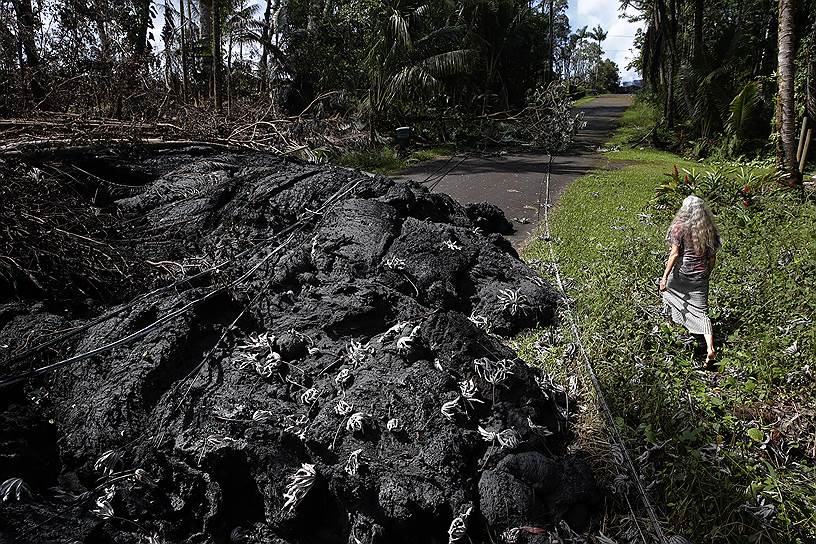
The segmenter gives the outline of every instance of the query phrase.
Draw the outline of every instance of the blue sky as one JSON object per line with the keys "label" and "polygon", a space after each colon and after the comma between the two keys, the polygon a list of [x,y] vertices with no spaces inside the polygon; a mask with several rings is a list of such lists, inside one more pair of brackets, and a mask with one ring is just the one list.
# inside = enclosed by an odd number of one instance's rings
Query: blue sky
{"label": "blue sky", "polygon": [[631,23],[620,17],[619,0],[569,0],[569,6],[567,13],[573,30],[586,25],[591,29],[599,23],[608,34],[607,40],[602,45],[606,56],[617,63],[619,67],[622,81],[626,81],[641,78],[636,72],[625,69],[634,56],[632,49],[635,32],[641,23]]}

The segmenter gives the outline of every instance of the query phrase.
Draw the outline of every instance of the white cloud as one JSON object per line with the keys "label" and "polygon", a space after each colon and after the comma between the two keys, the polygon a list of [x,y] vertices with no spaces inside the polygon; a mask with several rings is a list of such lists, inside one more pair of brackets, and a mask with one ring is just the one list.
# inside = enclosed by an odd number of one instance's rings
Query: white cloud
{"label": "white cloud", "polygon": [[618,64],[622,81],[639,79],[640,75],[635,70],[627,70],[626,66],[630,63],[636,54],[633,47],[634,36],[641,23],[632,23],[621,17],[618,0],[572,0],[567,11],[571,26],[573,30],[585,26],[591,28],[599,24],[608,32],[608,36],[602,45],[606,56]]}

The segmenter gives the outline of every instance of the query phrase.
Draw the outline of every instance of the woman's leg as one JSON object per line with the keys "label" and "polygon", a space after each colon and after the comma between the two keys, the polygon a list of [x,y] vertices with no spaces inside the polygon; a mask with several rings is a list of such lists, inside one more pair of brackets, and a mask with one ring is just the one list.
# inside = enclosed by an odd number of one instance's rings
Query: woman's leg
{"label": "woman's leg", "polygon": [[707,347],[707,360],[710,361],[715,360],[716,354],[714,347],[714,343],[713,334],[704,334],[705,339]]}

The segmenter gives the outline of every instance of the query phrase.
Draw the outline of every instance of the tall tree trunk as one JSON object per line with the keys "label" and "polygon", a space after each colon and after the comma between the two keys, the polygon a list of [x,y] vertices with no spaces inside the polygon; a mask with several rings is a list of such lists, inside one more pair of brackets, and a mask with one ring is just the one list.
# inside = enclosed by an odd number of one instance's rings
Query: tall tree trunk
{"label": "tall tree trunk", "polygon": [[264,22],[261,34],[261,56],[259,65],[260,77],[260,92],[264,94],[267,90],[268,80],[268,56],[269,52],[268,43],[270,35],[271,12],[272,8],[272,0],[267,0],[264,15]]}
{"label": "tall tree trunk", "polygon": [[202,71],[208,87],[206,97],[211,100],[214,96],[214,92],[213,61],[212,32],[213,28],[212,5],[213,0],[199,0],[199,7],[200,19],[199,23],[200,33],[200,42],[203,46],[202,48],[201,61]]}
{"label": "tall tree trunk", "polygon": [[[816,126],[816,41],[811,41],[808,53],[806,84],[806,114],[809,119],[810,126]],[[816,22],[812,27],[812,36],[816,31]]]}
{"label": "tall tree trunk", "polygon": [[794,0],[779,0],[778,62],[778,83],[777,118],[780,135],[777,151],[777,158],[780,165],[795,182],[800,180],[796,158],[796,126],[794,96],[794,79],[795,73],[794,58],[795,54],[794,45]]}
{"label": "tall tree trunk", "polygon": [[232,28],[230,28],[227,53],[227,116],[230,115],[232,104],[232,60],[233,38],[234,32]]}
{"label": "tall tree trunk", "polygon": [[23,65],[21,57],[21,72],[23,76],[23,88],[30,84],[31,96],[35,101],[40,102],[44,99],[45,94],[39,71],[40,61],[36,44],[35,29],[35,22],[31,0],[12,0],[18,24],[20,45],[25,54],[25,61]]}
{"label": "tall tree trunk", "polygon": [[162,30],[162,37],[164,44],[165,80],[166,90],[170,93],[175,93],[177,90],[177,85],[173,73],[172,64],[175,29],[175,23],[172,12],[172,3],[168,3],[168,0],[164,0],[164,26]]}
{"label": "tall tree trunk", "polygon": [[136,25],[131,32],[132,46],[132,50],[135,57],[142,59],[142,61],[146,61],[146,55],[149,50],[147,39],[148,28],[150,27],[151,19],[151,0],[135,0],[134,4],[137,20]]}
{"label": "tall tree trunk", "polygon": [[221,27],[220,0],[212,0],[212,9],[211,13],[212,23],[212,57],[213,85],[215,104],[216,109],[220,112],[223,108],[223,84],[222,61],[222,47]]}
{"label": "tall tree trunk", "polygon": [[703,0],[694,0],[693,33],[692,58],[694,66],[698,66],[701,60],[703,49],[703,34],[704,12],[704,5]]}
{"label": "tall tree trunk", "polygon": [[185,104],[187,103],[189,94],[188,83],[188,71],[187,48],[187,40],[186,38],[187,28],[184,0],[179,0],[180,24],[180,41],[181,53],[182,75],[182,86],[183,100]]}
{"label": "tall tree trunk", "polygon": [[554,79],[554,16],[553,10],[554,6],[554,0],[549,0],[549,59],[548,82],[552,82]]}

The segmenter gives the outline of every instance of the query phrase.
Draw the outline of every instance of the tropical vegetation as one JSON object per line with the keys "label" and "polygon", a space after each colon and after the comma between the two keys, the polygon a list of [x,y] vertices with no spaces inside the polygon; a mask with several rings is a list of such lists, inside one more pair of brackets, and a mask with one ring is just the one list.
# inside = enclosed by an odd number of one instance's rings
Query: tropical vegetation
{"label": "tropical vegetation", "polygon": [[[638,138],[659,114],[640,100],[626,117],[606,157],[622,167],[595,171],[579,179],[564,192],[553,211],[551,236],[536,238],[523,252],[528,262],[553,281],[553,263],[547,243],[551,240],[583,342],[605,395],[667,534],[683,536],[693,542],[741,542],[804,543],[816,540],[816,400],[814,396],[816,349],[816,295],[808,278],[816,273],[816,200],[812,192],[781,185],[772,161],[754,164],[691,161],[666,151],[620,145]],[[703,370],[705,351],[703,341],[664,321],[656,283],[665,265],[667,227],[682,198],[695,193],[710,202],[725,241],[712,278],[711,309],[719,355],[717,372]],[[626,468],[614,465],[601,414],[589,409],[576,419],[576,432],[613,492],[607,535],[624,542],[633,526],[627,501],[638,511],[643,507],[633,485],[614,481]],[[566,383],[571,376],[582,376],[581,383],[592,384],[582,361],[566,348],[575,340],[563,314],[560,333],[540,329],[515,340],[528,361],[542,365]],[[595,394],[588,385],[580,395],[591,398]]]}
{"label": "tropical vegetation", "polygon": [[601,27],[572,29],[566,13],[567,0],[447,0],[439,3],[420,0],[90,0],[53,1],[11,0],[0,4],[0,115],[13,116],[50,111],[109,118],[142,120],[172,119],[180,123],[204,110],[239,120],[251,115],[331,117],[354,119],[372,133],[391,130],[401,124],[430,125],[437,139],[455,139],[472,117],[523,108],[529,92],[555,79],[568,82],[575,96],[591,90],[614,90],[619,82],[617,65],[604,57],[603,43],[608,34]]}
{"label": "tropical vegetation", "polygon": [[644,77],[653,102],[660,107],[661,116],[651,136],[651,143],[697,157],[717,156],[726,158],[767,156],[774,155],[793,180],[801,179],[799,132],[803,116],[816,120],[816,4],[811,0],[761,0],[749,2],[688,0],[621,0],[620,4],[633,20],[642,24],[635,41],[639,53],[632,64]]}

